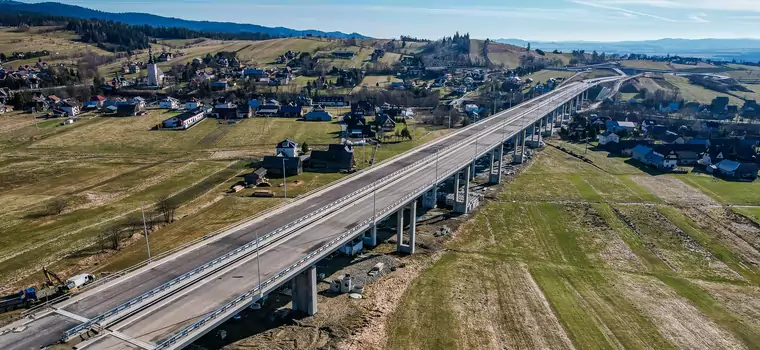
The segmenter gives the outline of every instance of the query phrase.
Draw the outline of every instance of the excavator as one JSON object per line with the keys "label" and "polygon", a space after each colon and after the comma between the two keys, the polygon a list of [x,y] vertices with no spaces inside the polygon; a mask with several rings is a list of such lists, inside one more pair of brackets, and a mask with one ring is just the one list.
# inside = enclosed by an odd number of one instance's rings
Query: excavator
{"label": "excavator", "polygon": [[65,281],[55,273],[43,266],[44,285],[42,289],[38,290],[32,287],[20,291],[6,296],[0,296],[0,313],[6,312],[22,308],[28,308],[33,306],[39,302],[55,298],[70,292],[76,292],[78,288],[94,281],[95,277],[90,274],[81,274],[73,277]]}

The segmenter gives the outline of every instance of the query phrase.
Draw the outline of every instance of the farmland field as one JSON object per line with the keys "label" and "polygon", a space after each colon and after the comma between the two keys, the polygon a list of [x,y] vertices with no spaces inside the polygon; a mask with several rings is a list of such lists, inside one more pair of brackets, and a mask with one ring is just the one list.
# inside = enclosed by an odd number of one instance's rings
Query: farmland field
{"label": "farmland field", "polygon": [[[0,200],[5,204],[0,210],[0,281],[3,285],[2,291],[40,283],[39,270],[45,265],[66,277],[83,271],[100,273],[125,268],[146,258],[141,234],[130,224],[143,207],[149,215],[156,215],[156,201],[167,196],[178,206],[174,223],[156,223],[150,232],[152,252],[156,253],[168,250],[281,203],[282,199],[252,198],[252,188],[234,194],[226,192],[264,156],[274,154],[274,144],[286,138],[309,144],[312,149],[326,149],[328,144],[340,142],[340,126],[335,122],[307,122],[283,118],[251,118],[234,125],[220,124],[216,119],[207,119],[185,131],[151,130],[153,126],[177,113],[153,109],[145,116],[121,118],[100,116],[92,113],[82,114],[79,121],[70,125],[60,125],[62,119],[36,120],[29,114],[9,113],[2,116],[4,122],[0,130],[0,179]],[[333,173],[305,173],[287,178],[289,197],[294,197],[339,179],[345,175]],[[420,127],[411,129],[415,139],[384,145],[377,154],[377,162],[444,134],[443,132]],[[123,228],[124,237],[118,250],[104,247],[104,237],[114,226]],[[275,196],[282,197],[281,179],[270,179]],[[67,203],[61,211],[54,209],[58,202]],[[329,109],[336,116],[345,109]],[[357,156],[357,163],[363,163],[361,156]]]}
{"label": "farmland field", "polygon": [[[505,185],[498,200],[486,204],[457,234],[439,260],[412,282],[387,322],[384,347],[396,349],[485,348],[630,348],[685,349],[752,348],[760,339],[760,304],[740,302],[757,298],[760,285],[759,253],[755,242],[760,226],[718,207],[711,209],[696,205],[671,205],[668,198],[651,192],[639,177],[645,176],[660,181],[615,158],[607,160],[621,165],[600,164],[601,170],[553,148],[546,148],[515,182]],[[604,153],[589,151],[594,160],[606,158]],[[741,231],[735,229],[739,223],[748,226]],[[679,181],[677,177],[667,177],[671,181]]]}

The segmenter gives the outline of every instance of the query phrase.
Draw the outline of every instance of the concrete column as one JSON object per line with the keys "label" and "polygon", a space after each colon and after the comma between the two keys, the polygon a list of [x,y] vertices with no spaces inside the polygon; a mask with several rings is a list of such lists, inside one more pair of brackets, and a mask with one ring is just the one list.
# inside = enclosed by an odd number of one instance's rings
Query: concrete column
{"label": "concrete column", "polygon": [[317,314],[317,287],[316,268],[314,265],[309,267],[304,271],[295,276],[293,280],[292,297],[292,309],[298,311],[302,312],[310,316]]}
{"label": "concrete column", "polygon": [[365,232],[363,239],[363,243],[368,246],[373,247],[377,246],[377,227],[376,223],[373,223],[368,231]]}
{"label": "concrete column", "polygon": [[467,166],[464,170],[464,194],[461,201],[459,199],[459,182],[457,181],[455,186],[456,190],[455,200],[454,205],[454,213],[467,214],[467,204],[469,201],[469,183],[468,179],[470,178],[470,171],[471,167]]}
{"label": "concrete column", "polygon": [[415,250],[415,235],[416,231],[415,227],[416,223],[416,209],[417,199],[414,199],[410,204],[410,217],[409,240],[408,244],[403,243],[404,237],[403,233],[404,223],[404,215],[405,207],[400,208],[397,215],[397,251],[401,253],[413,254]]}
{"label": "concrete column", "polygon": [[[504,144],[501,144],[498,148],[494,150],[497,158],[497,164],[499,165],[495,165],[492,158],[492,170],[489,177],[489,183],[494,184],[498,184],[501,182],[502,174],[502,168],[504,153]],[[494,173],[493,168],[496,168]]]}
{"label": "concrete column", "polygon": [[517,156],[517,150],[519,142],[520,135],[518,132],[513,138],[513,143],[514,147],[513,152],[513,158]]}
{"label": "concrete column", "polygon": [[470,165],[468,169],[469,171],[467,172],[468,176],[466,177],[467,181],[470,181],[474,179],[476,170],[475,171],[476,166],[475,161],[478,159],[473,159],[473,161]]}
{"label": "concrete column", "polygon": [[523,164],[522,163],[524,162],[525,152],[526,130],[523,130],[522,134],[522,138],[521,151],[520,159],[519,163]]}

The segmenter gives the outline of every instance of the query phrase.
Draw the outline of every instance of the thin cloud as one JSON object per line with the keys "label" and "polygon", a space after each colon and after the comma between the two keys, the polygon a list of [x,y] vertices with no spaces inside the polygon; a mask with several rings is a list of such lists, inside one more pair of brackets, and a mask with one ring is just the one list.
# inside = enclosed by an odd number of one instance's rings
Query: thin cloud
{"label": "thin cloud", "polygon": [[612,6],[607,5],[601,2],[593,2],[578,0],[571,0],[570,2],[581,5],[602,9],[619,12],[626,13],[632,15],[651,18],[663,21],[670,22],[679,22],[679,20],[669,18],[651,14],[634,11],[623,8]]}
{"label": "thin cloud", "polygon": [[719,1],[713,0],[594,0],[594,3],[610,6],[623,6],[627,5],[636,6],[643,6],[659,8],[680,9],[705,10],[740,12],[760,12],[760,5],[757,0],[723,0]]}

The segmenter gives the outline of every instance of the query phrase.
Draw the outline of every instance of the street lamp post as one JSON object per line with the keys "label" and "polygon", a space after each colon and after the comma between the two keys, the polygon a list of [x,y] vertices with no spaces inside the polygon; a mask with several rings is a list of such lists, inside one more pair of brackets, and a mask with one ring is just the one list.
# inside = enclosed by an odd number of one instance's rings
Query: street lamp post
{"label": "street lamp post", "polygon": [[140,211],[141,210],[142,217],[143,221],[144,233],[146,240],[146,245],[148,257],[148,264],[152,263],[152,259],[151,257],[149,241],[145,216],[143,208],[141,203]]}

